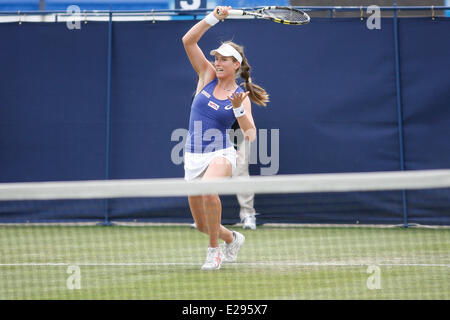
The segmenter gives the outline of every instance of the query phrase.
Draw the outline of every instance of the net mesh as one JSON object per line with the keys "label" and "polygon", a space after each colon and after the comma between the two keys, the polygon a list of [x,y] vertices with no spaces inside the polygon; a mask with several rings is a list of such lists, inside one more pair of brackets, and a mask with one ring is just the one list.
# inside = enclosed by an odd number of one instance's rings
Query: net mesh
{"label": "net mesh", "polygon": [[[450,220],[450,170],[428,171],[280,176],[187,182],[177,179],[27,183],[0,184],[0,299],[227,299],[231,300],[250,299],[450,299],[450,281],[448,275],[450,264],[450,232],[447,227]],[[224,226],[247,237],[236,262],[222,264],[221,269],[213,272],[201,271],[208,245],[208,236],[191,227],[192,219],[186,195],[219,194],[222,202],[222,219]],[[239,218],[239,209],[234,192],[244,190],[255,193],[255,207],[258,212],[256,230],[244,229]]]}

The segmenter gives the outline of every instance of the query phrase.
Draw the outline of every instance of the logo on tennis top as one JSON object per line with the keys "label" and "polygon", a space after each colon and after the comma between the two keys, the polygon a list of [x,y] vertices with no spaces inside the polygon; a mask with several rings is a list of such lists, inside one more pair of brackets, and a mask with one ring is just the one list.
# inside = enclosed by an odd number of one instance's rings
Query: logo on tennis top
{"label": "logo on tennis top", "polygon": [[233,107],[231,104],[224,107],[225,110],[229,110],[233,108]]}
{"label": "logo on tennis top", "polygon": [[211,101],[209,101],[208,104],[208,106],[214,109],[214,110],[218,110],[219,109],[219,105],[218,105],[215,103]]}
{"label": "logo on tennis top", "polygon": [[204,90],[202,90],[201,93],[207,97],[208,99],[212,96]]}

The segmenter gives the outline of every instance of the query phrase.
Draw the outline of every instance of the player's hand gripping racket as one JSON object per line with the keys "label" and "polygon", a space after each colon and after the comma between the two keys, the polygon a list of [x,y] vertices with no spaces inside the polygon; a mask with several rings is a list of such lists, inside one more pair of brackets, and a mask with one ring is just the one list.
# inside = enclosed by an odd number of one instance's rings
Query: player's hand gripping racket
{"label": "player's hand gripping racket", "polygon": [[243,10],[233,9],[228,10],[229,16],[233,16],[236,17],[248,15],[257,17],[258,18],[267,19],[279,23],[290,25],[302,25],[306,24],[310,22],[310,18],[308,14],[300,10],[292,8],[287,7],[275,6],[269,6],[253,11],[247,11]]}

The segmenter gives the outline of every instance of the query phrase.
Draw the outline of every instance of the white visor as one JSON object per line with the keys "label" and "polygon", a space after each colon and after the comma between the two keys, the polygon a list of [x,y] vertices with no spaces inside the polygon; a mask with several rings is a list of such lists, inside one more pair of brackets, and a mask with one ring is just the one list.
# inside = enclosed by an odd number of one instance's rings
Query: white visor
{"label": "white visor", "polygon": [[223,56],[227,57],[231,56],[235,58],[240,63],[242,63],[242,57],[239,53],[234,47],[229,44],[222,44],[219,48],[211,51],[210,53],[211,55],[215,55],[217,53]]}

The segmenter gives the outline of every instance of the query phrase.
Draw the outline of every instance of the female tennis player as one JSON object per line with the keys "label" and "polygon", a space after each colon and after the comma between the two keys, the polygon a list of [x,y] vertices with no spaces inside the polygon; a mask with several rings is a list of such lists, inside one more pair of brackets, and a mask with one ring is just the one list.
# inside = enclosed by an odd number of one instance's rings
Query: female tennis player
{"label": "female tennis player", "polygon": [[[201,179],[205,180],[230,177],[236,165],[236,152],[230,140],[228,131],[237,119],[246,139],[253,141],[256,136],[256,129],[252,115],[250,98],[256,104],[265,106],[268,101],[268,95],[264,89],[251,82],[250,73],[250,68],[242,47],[230,42],[223,43],[220,47],[210,52],[215,58],[214,64],[210,63],[198,45],[198,42],[207,30],[223,19],[227,18],[230,7],[219,6],[211,13],[192,27],[182,38],[185,50],[192,66],[197,73],[198,79],[196,94],[191,106],[189,129],[189,136],[187,140],[185,152],[185,180]],[[209,235],[209,244],[206,261],[201,270],[212,270],[221,268],[222,262],[236,262],[238,252],[246,238],[241,233],[230,230],[221,225],[221,215],[222,211],[220,198],[217,194],[188,197],[191,212],[198,230]],[[244,81],[245,92],[235,81],[240,76]],[[219,238],[226,242],[223,250],[219,245]]]}

